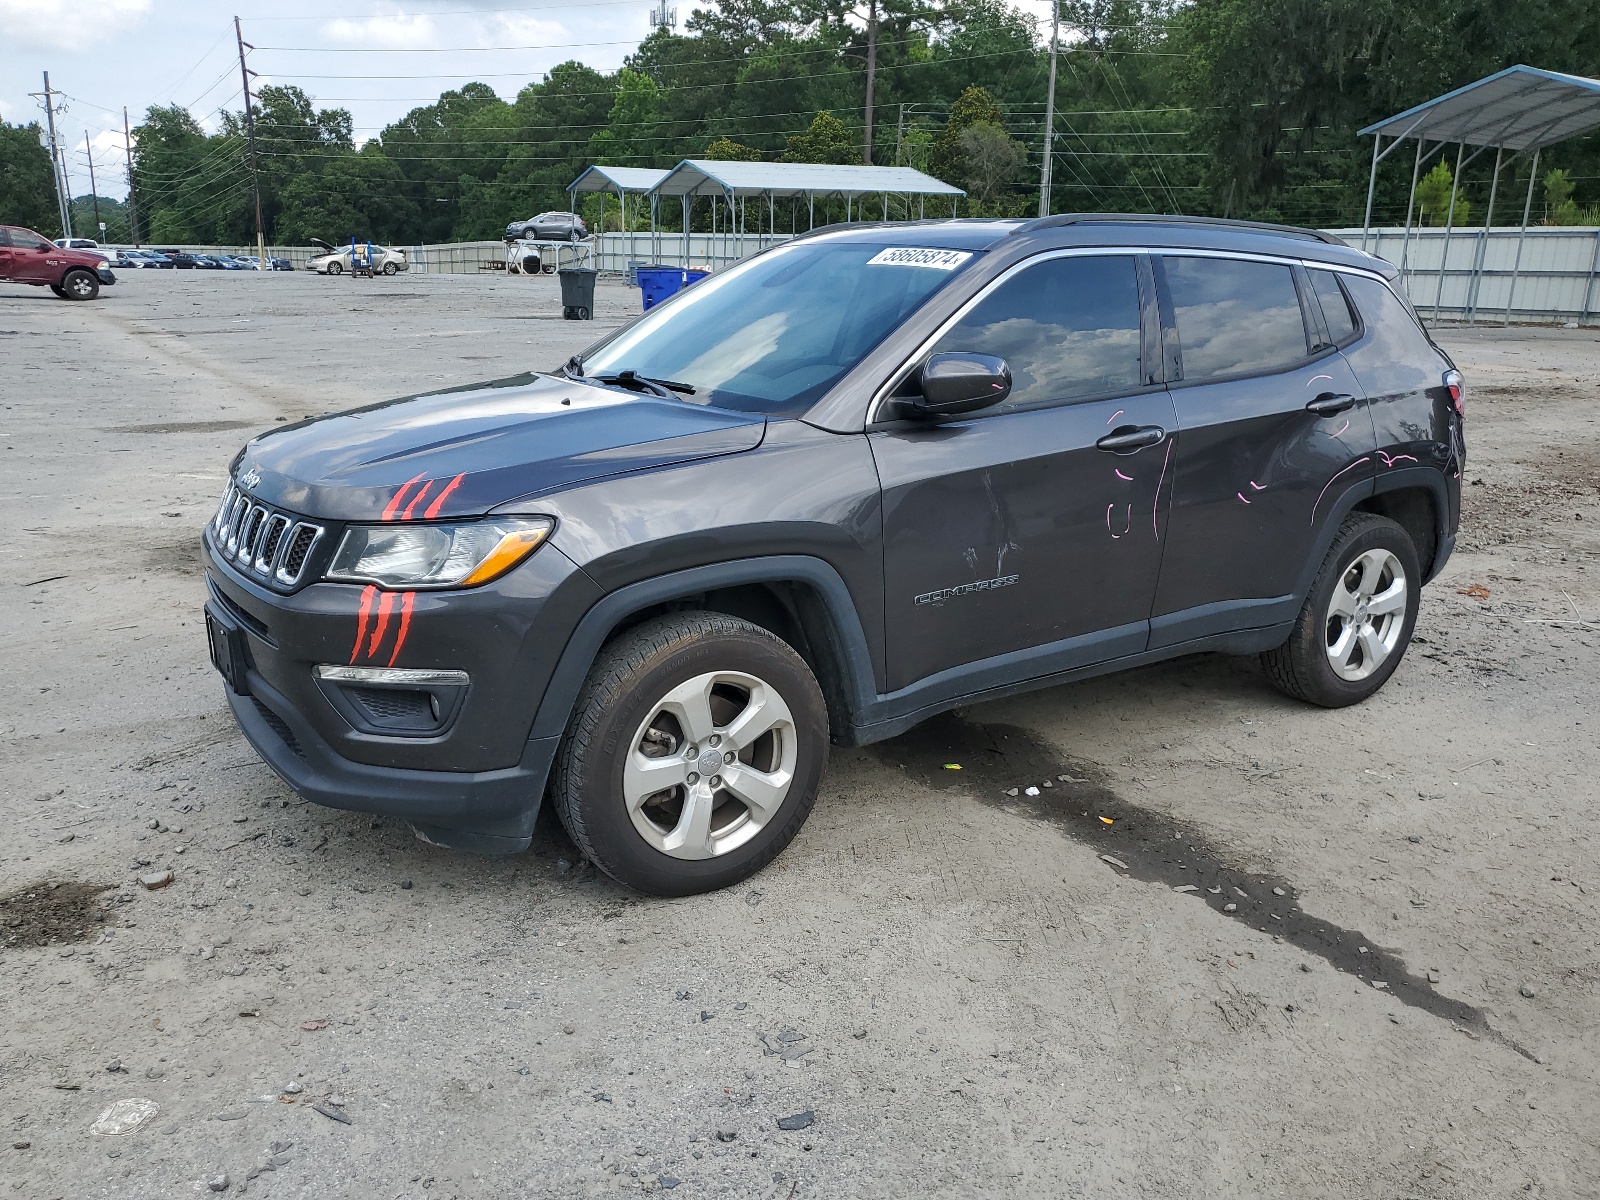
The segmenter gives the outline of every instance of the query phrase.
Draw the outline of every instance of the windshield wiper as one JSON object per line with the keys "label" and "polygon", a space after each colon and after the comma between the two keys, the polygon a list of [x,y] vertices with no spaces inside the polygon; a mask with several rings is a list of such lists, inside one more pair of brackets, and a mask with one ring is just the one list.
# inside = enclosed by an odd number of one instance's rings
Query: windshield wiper
{"label": "windshield wiper", "polygon": [[669,399],[674,398],[674,394],[695,395],[697,390],[691,385],[676,381],[655,379],[641,375],[630,368],[613,374],[599,375],[585,377],[593,381],[616,386]]}

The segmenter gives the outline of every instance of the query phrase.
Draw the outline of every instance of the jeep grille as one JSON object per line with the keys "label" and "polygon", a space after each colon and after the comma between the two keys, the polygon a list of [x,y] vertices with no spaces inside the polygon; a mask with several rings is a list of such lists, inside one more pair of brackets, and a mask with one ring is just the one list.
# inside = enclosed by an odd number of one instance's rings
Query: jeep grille
{"label": "jeep grille", "polygon": [[313,550],[325,531],[323,526],[301,520],[255,501],[235,485],[230,483],[210,524],[213,545],[220,556],[242,571],[286,588],[298,585]]}

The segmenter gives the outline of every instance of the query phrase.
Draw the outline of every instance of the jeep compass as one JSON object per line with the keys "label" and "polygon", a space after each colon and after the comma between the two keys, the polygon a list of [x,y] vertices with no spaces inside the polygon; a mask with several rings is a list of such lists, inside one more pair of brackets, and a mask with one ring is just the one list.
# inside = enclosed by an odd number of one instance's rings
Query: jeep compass
{"label": "jeep compass", "polygon": [[205,538],[210,649],[238,723],[265,761],[296,791],[320,804],[405,817],[426,841],[485,853],[525,849],[546,797],[583,853],[625,885],[667,896],[724,887],[763,867],[793,839],[816,799],[828,747],[885,740],[951,707],[1207,650],[1260,656],[1275,686],[1312,705],[1345,706],[1370,697],[1397,669],[1415,625],[1420,593],[1455,545],[1463,454],[1464,381],[1420,326],[1389,264],[1308,231],[1201,219],[1078,215],[1027,221],[963,220],[837,227],[795,239],[709,276],[554,369],[379,404],[272,430],[244,446]]}

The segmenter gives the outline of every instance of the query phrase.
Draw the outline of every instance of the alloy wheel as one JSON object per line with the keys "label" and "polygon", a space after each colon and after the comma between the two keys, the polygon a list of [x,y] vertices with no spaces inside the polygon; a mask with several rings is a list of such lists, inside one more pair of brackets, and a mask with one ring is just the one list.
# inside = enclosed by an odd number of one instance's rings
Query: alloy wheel
{"label": "alloy wheel", "polygon": [[1355,683],[1372,675],[1392,654],[1404,628],[1409,589],[1403,566],[1394,553],[1378,547],[1360,555],[1349,564],[1334,587],[1325,621],[1325,648],[1331,667],[1340,678]]}
{"label": "alloy wheel", "polygon": [[629,743],[623,774],[623,799],[634,828],[653,849],[679,859],[708,859],[723,855],[750,841],[779,814],[794,780],[798,743],[791,710],[777,690],[754,675],[734,670],[700,674],[675,687],[655,703]]}

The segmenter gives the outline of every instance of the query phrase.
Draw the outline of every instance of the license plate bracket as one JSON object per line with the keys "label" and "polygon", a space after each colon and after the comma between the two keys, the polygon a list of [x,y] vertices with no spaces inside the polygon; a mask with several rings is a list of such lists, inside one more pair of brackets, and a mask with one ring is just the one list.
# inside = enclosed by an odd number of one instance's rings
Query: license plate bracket
{"label": "license plate bracket", "polygon": [[241,696],[249,695],[246,673],[247,661],[242,630],[207,606],[205,616],[210,655],[213,665],[234,692]]}

